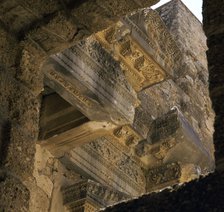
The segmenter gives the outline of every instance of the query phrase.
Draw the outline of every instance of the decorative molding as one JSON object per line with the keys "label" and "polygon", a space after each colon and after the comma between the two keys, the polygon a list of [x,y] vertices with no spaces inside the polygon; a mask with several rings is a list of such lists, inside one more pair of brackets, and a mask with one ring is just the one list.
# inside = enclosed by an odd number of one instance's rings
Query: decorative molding
{"label": "decorative molding", "polygon": [[162,69],[166,71],[167,74],[172,76],[174,69],[181,60],[181,53],[176,43],[163,22],[157,12],[151,9],[147,8],[142,10],[141,11],[130,16],[126,16],[122,19],[122,23],[129,29],[131,33],[131,37],[140,44],[143,49],[153,58],[153,60],[157,62]]}
{"label": "decorative molding", "polygon": [[120,201],[125,200],[130,198],[129,196],[123,193],[109,187],[96,182],[91,180],[85,180],[77,183],[68,187],[62,189],[63,199],[64,204],[66,207],[72,211],[75,211],[79,208],[84,208],[86,212],[91,211],[97,211],[101,208],[108,207],[106,206],[112,205],[119,202]]}
{"label": "decorative molding", "polygon": [[123,23],[119,22],[114,26],[102,31],[95,34],[96,39],[98,40],[105,49],[113,55],[114,59],[120,61],[120,65],[127,79],[136,91],[140,91],[144,88],[164,80],[166,76],[165,72],[161,69],[157,63],[151,58],[149,54],[147,54],[139,44],[137,40],[134,40],[130,34],[131,34],[130,30],[126,27],[125,27]]}
{"label": "decorative molding", "polygon": [[147,188],[146,190],[151,192],[151,191],[159,189],[164,188],[167,186],[172,186],[170,185],[178,184],[179,180],[179,179],[181,176],[181,167],[179,163],[177,162],[175,163],[165,164],[161,166],[151,169],[147,172],[147,177],[146,175],[147,183]]}
{"label": "decorative molding", "polygon": [[103,122],[89,121],[77,127],[60,134],[56,136],[52,137],[40,142],[41,145],[49,150],[54,156],[59,157],[63,156],[65,153],[78,146],[85,144],[103,136],[109,135],[113,133],[113,132],[117,127],[117,126],[107,122]]}

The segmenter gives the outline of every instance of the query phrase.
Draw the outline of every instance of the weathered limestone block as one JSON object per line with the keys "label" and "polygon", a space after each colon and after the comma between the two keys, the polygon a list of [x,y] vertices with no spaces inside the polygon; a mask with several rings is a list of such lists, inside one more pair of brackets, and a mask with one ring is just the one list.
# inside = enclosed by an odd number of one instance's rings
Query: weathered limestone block
{"label": "weathered limestone block", "polygon": [[173,162],[171,163],[167,163],[163,165],[150,169],[146,172],[147,188],[145,189],[149,192],[158,191],[167,187],[172,187],[172,186],[188,182],[199,178],[201,172],[200,168],[196,165],[191,163],[187,164],[183,164],[179,162]]}
{"label": "weathered limestone block", "polygon": [[33,22],[37,19],[38,15],[34,13],[32,13],[32,10],[28,9],[22,2],[20,3],[17,1],[11,0],[13,1],[4,1],[0,3],[1,7],[0,5],[1,20],[5,25],[6,26],[10,26],[9,32],[10,31],[13,33],[19,33],[21,29],[22,30],[29,26],[29,24]]}
{"label": "weathered limestone block", "polygon": [[81,181],[75,184],[68,187],[62,189],[63,196],[63,200],[64,204],[69,211],[98,211],[98,210],[114,204],[118,202],[129,198],[129,196],[123,193],[111,188],[107,186],[104,186],[101,184],[91,180],[84,180],[86,181]]}
{"label": "weathered limestone block", "polygon": [[[0,43],[1,41],[0,50],[0,66],[6,73],[6,69],[13,77],[15,74],[15,66],[18,61],[17,60],[19,49],[18,41],[16,37],[10,34],[1,26],[0,29]],[[2,78],[1,81],[3,80]]]}
{"label": "weathered limestone block", "polygon": [[[188,119],[201,138],[201,140],[210,153],[214,154],[213,134],[214,113],[211,106],[208,89],[208,76],[206,52],[207,48],[206,41],[206,37],[203,31],[202,25],[186,6],[180,1],[173,0],[157,9],[163,20],[182,52],[182,61],[175,73],[174,80],[177,85],[190,97],[190,101],[186,106],[186,111],[183,111],[186,116],[189,116]],[[216,53],[216,60],[220,54]],[[209,79],[210,83],[211,79]]]}
{"label": "weathered limestone block", "polygon": [[177,65],[180,63],[181,53],[176,43],[169,32],[164,23],[161,19],[157,12],[147,8],[136,13],[130,16],[124,17],[122,21],[127,28],[131,30],[131,35],[135,41],[136,39],[140,45],[166,72],[169,75],[173,76]]}
{"label": "weathered limestone block", "polygon": [[29,205],[30,193],[26,186],[18,179],[11,173],[7,172],[7,170],[4,174],[4,170],[0,170],[0,194],[1,192],[0,199],[0,211],[16,211],[20,212],[25,211],[29,211]]}
{"label": "weathered limestone block", "polygon": [[52,56],[53,60],[49,60],[47,64],[43,68],[45,75],[45,83],[50,87],[57,92],[70,103],[75,106],[85,115],[91,120],[111,121],[119,125],[132,123],[134,118],[135,108],[139,103],[136,93],[126,80],[123,73],[119,67],[118,63],[113,63],[109,54],[105,52],[96,40],[88,39],[56,55]]}
{"label": "weathered limestone block", "polygon": [[82,4],[79,5],[79,7],[74,8],[71,13],[75,18],[80,25],[83,26],[93,33],[101,30],[106,28],[116,22],[121,17],[126,15],[131,12],[135,11],[140,8],[149,7],[154,4],[158,2],[158,0],[141,0],[137,1],[133,0],[123,0],[122,2],[117,0],[110,0],[106,1],[102,0],[96,0],[92,1],[86,1]]}
{"label": "weathered limestone block", "polygon": [[144,165],[137,158],[130,155],[130,150],[125,146],[121,144],[116,140],[112,137],[105,136],[98,139],[87,144],[74,148],[73,150],[66,154],[64,158],[61,158],[61,161],[66,165],[70,164],[72,168],[80,173],[85,177],[94,179],[104,185],[110,186],[119,191],[126,193],[131,196],[137,196],[145,192],[145,178],[143,169]]}
{"label": "weathered limestone block", "polygon": [[164,5],[156,9],[161,16],[164,22],[167,26],[182,52],[182,53],[186,54],[194,59],[194,60],[199,61],[205,68],[207,65],[206,52],[207,48],[206,43],[206,37],[203,31],[202,25],[201,23],[184,4],[182,1],[172,1],[168,4]]}
{"label": "weathered limestone block", "polygon": [[10,138],[11,124],[9,120],[8,121],[6,117],[3,117],[0,113],[0,165],[4,164],[5,160],[7,156],[7,151],[9,141],[10,143]]}
{"label": "weathered limestone block", "polygon": [[146,178],[147,184],[146,188],[147,192],[157,191],[166,187],[171,186],[172,186],[179,183],[179,180],[181,176],[181,167],[179,163],[169,163],[155,168],[149,169],[147,173],[146,174]]}
{"label": "weathered limestone block", "polygon": [[147,162],[149,167],[153,165],[150,164],[163,164],[174,163],[178,162],[182,164],[193,164],[198,167],[201,175],[205,175],[214,170],[214,162],[213,157],[209,153],[199,138],[197,134],[194,130],[181,112],[177,108],[170,111],[170,112],[154,121],[151,127],[151,130],[148,135],[147,142],[147,153],[144,157]]}
{"label": "weathered limestone block", "polygon": [[189,96],[188,96],[175,84],[173,80],[169,79],[161,83],[148,88],[138,93],[138,97],[141,102],[140,106],[136,108],[135,117],[133,125],[133,127],[143,138],[147,138],[147,134],[150,130],[151,123],[156,119],[158,118],[169,111],[172,107],[176,106],[185,112],[186,110],[186,105],[188,105],[190,100]]}
{"label": "weathered limestone block", "polygon": [[110,136],[114,138],[114,139],[118,141],[125,146],[129,147],[130,154],[131,153],[133,153],[133,149],[142,139],[143,141],[143,137],[134,130],[133,127],[132,127],[128,125],[124,125],[124,126],[116,128],[113,132],[113,135]]}

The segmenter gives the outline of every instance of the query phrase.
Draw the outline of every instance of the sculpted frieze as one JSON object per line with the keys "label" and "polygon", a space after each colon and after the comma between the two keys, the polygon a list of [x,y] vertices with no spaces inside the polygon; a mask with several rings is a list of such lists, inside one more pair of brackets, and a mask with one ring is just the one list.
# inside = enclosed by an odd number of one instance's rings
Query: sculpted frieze
{"label": "sculpted frieze", "polygon": [[129,29],[130,29],[132,38],[136,40],[143,48],[148,54],[152,56],[155,61],[166,71],[168,75],[173,75],[173,70],[180,61],[181,57],[181,53],[176,43],[158,14],[154,11],[150,9],[144,9],[130,16],[127,16],[122,19],[123,24]]}
{"label": "sculpted frieze", "polygon": [[[139,105],[139,101],[135,92],[127,81],[117,63],[113,64],[113,61],[109,61],[109,57],[96,41],[90,39],[76,45],[64,51],[53,56],[43,68],[47,78],[46,80],[46,84],[55,90],[73,105],[78,107],[90,120],[104,120],[113,122],[120,125],[133,122],[135,107]],[[101,111],[101,114],[96,114],[95,111]],[[67,93],[70,93],[69,97]]]}
{"label": "sculpted frieze", "polygon": [[[66,187],[62,189],[63,197],[63,202],[66,207],[72,210],[74,210],[81,207],[87,209],[84,211],[96,211],[100,209],[116,203],[123,200],[130,198],[129,196],[123,193],[109,187],[96,182],[92,180],[84,180],[82,181],[76,183],[76,184]],[[81,204],[79,204],[80,202],[81,200]]]}
{"label": "sculpted frieze", "polygon": [[97,139],[82,146],[75,148],[69,153],[67,157],[72,161],[82,170],[89,175],[91,173],[95,180],[99,181],[103,184],[107,184],[115,188],[132,196],[135,196],[144,192],[145,188],[145,176],[143,171],[144,167],[141,167],[142,163],[137,160],[130,153],[127,146],[126,147],[118,141],[111,136],[103,136]]}
{"label": "sculpted frieze", "polygon": [[164,72],[154,60],[146,53],[138,42],[138,40],[134,40],[131,35],[131,31],[122,23],[118,21],[117,25],[105,30],[95,34],[96,38],[101,44],[108,52],[112,52],[114,59],[119,61],[122,69],[126,77],[135,90],[139,91],[146,87],[159,82],[165,79],[166,74]]}

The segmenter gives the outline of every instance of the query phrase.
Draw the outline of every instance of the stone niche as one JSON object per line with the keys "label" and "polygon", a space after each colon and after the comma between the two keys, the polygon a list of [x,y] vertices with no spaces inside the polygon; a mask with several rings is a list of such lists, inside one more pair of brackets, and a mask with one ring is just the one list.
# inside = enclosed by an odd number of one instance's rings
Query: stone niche
{"label": "stone niche", "polygon": [[213,153],[206,145],[201,135],[202,130],[194,124],[199,120],[195,120],[191,107],[197,107],[190,101],[191,97],[176,83],[176,72],[180,70],[182,65],[183,54],[159,15],[151,9],[144,9],[121,19],[118,23],[89,37],[70,48],[51,56],[43,65],[45,89],[42,96],[42,104],[40,122],[39,144],[43,149],[47,149],[67,170],[71,170],[81,176],[78,180],[60,186],[64,207],[70,211],[96,211],[119,202],[140,196],[146,193],[157,191],[177,184],[181,184],[208,174],[214,169]]}

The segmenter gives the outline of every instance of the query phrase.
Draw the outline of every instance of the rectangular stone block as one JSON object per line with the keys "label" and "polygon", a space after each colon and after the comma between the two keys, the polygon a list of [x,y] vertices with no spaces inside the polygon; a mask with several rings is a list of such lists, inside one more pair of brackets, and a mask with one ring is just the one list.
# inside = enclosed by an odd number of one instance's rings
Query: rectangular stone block
{"label": "rectangular stone block", "polygon": [[121,144],[113,138],[106,136],[95,140],[87,144],[75,148],[67,154],[60,160],[65,164],[71,164],[72,169],[76,170],[84,176],[88,178],[91,176],[91,178],[101,183],[112,187],[117,190],[125,193],[131,196],[137,196],[145,192],[145,177],[143,169],[141,166],[141,162],[132,156],[130,154],[128,148]]}
{"label": "rectangular stone block", "polygon": [[164,164],[171,163],[192,164],[198,167],[200,171],[200,175],[205,175],[209,172],[214,170],[214,162],[213,158],[209,153],[203,143],[200,139],[198,135],[178,108],[174,107],[171,111],[154,121],[152,125],[151,130],[148,134],[147,140],[151,154],[159,161]]}
{"label": "rectangular stone block", "polygon": [[52,56],[52,58],[43,67],[45,74],[45,83],[78,109],[91,120],[98,120],[110,121],[119,125],[127,124],[131,124],[134,118],[135,108],[139,103],[136,93],[126,80],[123,73],[120,68],[118,63],[114,62],[111,58],[108,53],[105,52],[96,40],[88,39],[61,53]]}
{"label": "rectangular stone block", "polygon": [[120,66],[124,74],[128,81],[137,92],[147,87],[151,86],[164,80],[167,76],[165,72],[158,64],[156,60],[149,54],[145,51],[144,46],[142,46],[138,39],[134,39],[131,34],[131,30],[125,24],[120,21],[116,25],[109,28],[100,32],[96,33],[95,37],[105,49],[105,50],[111,54],[115,61],[118,60],[120,61]]}

